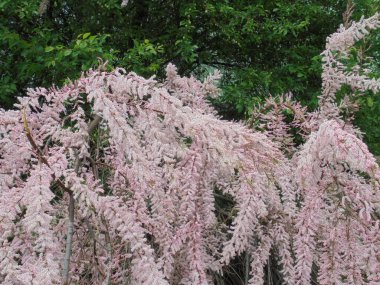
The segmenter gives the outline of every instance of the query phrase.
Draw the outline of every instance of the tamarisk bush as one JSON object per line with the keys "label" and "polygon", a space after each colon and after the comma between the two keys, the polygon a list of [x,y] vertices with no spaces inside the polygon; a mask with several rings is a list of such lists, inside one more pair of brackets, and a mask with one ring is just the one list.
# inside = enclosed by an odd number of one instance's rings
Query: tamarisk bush
{"label": "tamarisk bush", "polygon": [[[380,196],[379,185],[380,171],[375,159],[366,146],[360,139],[360,132],[352,124],[356,107],[355,98],[368,89],[377,93],[380,89],[380,81],[368,78],[364,70],[358,66],[348,72],[341,60],[349,55],[349,49],[372,30],[380,27],[380,16],[377,14],[367,19],[362,18],[359,22],[346,29],[342,27],[327,39],[326,49],[323,53],[322,93],[319,98],[319,109],[310,113],[298,103],[293,101],[290,93],[277,99],[270,96],[263,106],[255,110],[254,117],[257,128],[263,130],[267,135],[287,157],[292,169],[292,180],[296,187],[297,200],[301,204],[297,207],[293,248],[295,256],[295,264],[296,284],[311,284],[311,273],[313,266],[318,269],[317,284],[380,284],[380,229],[379,224]],[[343,85],[348,85],[353,92],[350,96],[346,96],[337,105],[336,94]],[[296,137],[304,139],[304,144],[297,148],[295,142]]]}
{"label": "tamarisk bush", "polygon": [[[375,15],[333,35],[328,40],[324,58],[323,89],[318,110],[311,113],[287,96],[277,100],[270,98],[256,116],[263,134],[239,123],[221,120],[206,100],[207,96],[217,96],[218,90],[212,82],[220,77],[217,72],[201,82],[193,78],[180,77],[173,65],[168,65],[164,82],[144,78],[119,68],[111,72],[91,70],[78,80],[59,89],[33,89],[15,105],[15,110],[0,112],[0,284],[213,284],[235,258],[245,255],[247,262],[243,279],[246,284],[264,284],[265,268],[271,255],[275,256],[285,284],[311,284],[311,270],[316,267],[319,284],[380,284],[379,167],[352,125],[341,118],[335,95],[343,83],[359,90],[378,90],[379,83],[360,74],[347,74],[339,60],[359,38],[380,25],[379,15]],[[283,114],[283,110],[291,110],[294,119],[288,124]],[[292,137],[295,130],[305,142],[298,146]],[[218,204],[221,200],[230,204],[221,209]]]}
{"label": "tamarisk bush", "polygon": [[[211,83],[218,75],[211,76],[202,83],[192,78],[180,78],[173,65],[168,65],[167,81],[162,84],[118,69],[111,73],[92,71],[78,81],[59,90],[31,89],[26,98],[21,98],[17,111],[2,112],[1,168],[2,176],[1,204],[5,207],[1,215],[2,223],[1,272],[4,284],[28,283],[60,283],[63,275],[64,282],[137,284],[206,284],[211,282],[210,272],[216,271],[238,254],[252,247],[251,240],[256,237],[262,239],[267,249],[258,259],[253,258],[254,270],[261,270],[269,254],[268,244],[278,244],[283,254],[283,262],[291,266],[289,240],[283,226],[287,219],[272,172],[283,159],[281,154],[265,136],[251,131],[240,124],[219,120],[203,99],[206,94],[214,94],[217,90]],[[214,197],[215,190],[232,196],[239,210],[230,229],[216,218]],[[264,221],[274,225],[264,230],[261,225]],[[68,216],[68,230],[64,227]]]}

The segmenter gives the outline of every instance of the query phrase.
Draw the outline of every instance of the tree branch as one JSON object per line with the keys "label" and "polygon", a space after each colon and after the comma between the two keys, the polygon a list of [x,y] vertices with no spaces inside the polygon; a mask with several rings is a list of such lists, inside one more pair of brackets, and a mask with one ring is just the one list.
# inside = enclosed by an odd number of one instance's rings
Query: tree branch
{"label": "tree branch", "polygon": [[[63,271],[64,285],[68,285],[70,281],[69,277],[70,267],[70,262],[72,251],[72,239],[74,231],[74,217],[75,201],[72,190],[69,194],[69,204],[68,208],[69,216],[69,221],[67,231],[66,247],[65,251],[64,266]],[[96,114],[94,118],[91,122],[88,127],[88,137],[92,133],[101,121],[103,119]],[[74,170],[77,175],[80,168],[81,160],[77,154],[77,156],[74,165]]]}
{"label": "tree branch", "polygon": [[[25,132],[29,142],[36,153],[39,160],[46,165],[51,169],[51,167],[47,160],[43,154],[43,153],[36,143],[32,135],[28,126],[27,118],[24,110],[23,109],[22,113],[23,123]],[[68,188],[67,188],[61,180],[56,178],[55,173],[52,174],[53,181],[57,183],[65,192],[69,193],[73,192]]]}
{"label": "tree branch", "polygon": [[63,272],[63,278],[64,282],[63,283],[64,285],[68,285],[70,282],[69,277],[70,265],[70,261],[72,250],[72,239],[74,231],[74,202],[73,192],[69,193],[69,205],[68,209],[69,215],[69,220],[67,232],[66,246],[64,259]]}
{"label": "tree branch", "polygon": [[[65,252],[63,268],[63,284],[68,285],[70,282],[70,278],[69,274],[70,270],[70,262],[72,251],[72,241],[74,230],[74,219],[75,201],[73,191],[65,186],[63,182],[59,179],[56,179],[54,172],[52,175],[53,181],[55,181],[63,190],[69,194],[69,200],[68,211],[69,219],[67,231],[66,245]],[[39,160],[46,165],[51,169],[51,167],[48,161],[41,150],[38,146],[33,137],[29,128],[25,111],[23,108],[22,113],[23,124],[26,135],[32,147],[37,154]],[[88,136],[92,133],[101,121],[103,119],[96,114],[94,118],[91,122],[88,127]],[[74,170],[78,175],[80,167],[81,161],[77,155],[74,165]]]}

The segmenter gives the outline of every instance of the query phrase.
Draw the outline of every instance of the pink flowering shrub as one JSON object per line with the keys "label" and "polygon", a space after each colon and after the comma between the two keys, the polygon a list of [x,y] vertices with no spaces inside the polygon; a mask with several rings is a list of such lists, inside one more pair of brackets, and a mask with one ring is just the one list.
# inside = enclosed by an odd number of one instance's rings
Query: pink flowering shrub
{"label": "pink flowering shrub", "polygon": [[[217,96],[218,90],[212,82],[220,77],[217,72],[201,82],[193,78],[181,78],[173,65],[168,64],[165,82],[143,78],[119,68],[112,72],[90,71],[78,80],[61,88],[29,90],[27,97],[20,98],[13,111],[0,111],[0,284],[185,284],[204,285],[216,282],[233,260],[244,255],[246,260],[244,284],[264,284],[265,268],[271,256],[275,256],[285,284],[311,284],[311,270],[317,267],[319,284],[380,284],[379,167],[352,125],[341,118],[335,95],[342,84],[350,84],[353,88],[378,90],[378,82],[356,74],[346,74],[338,56],[344,56],[348,49],[370,29],[379,27],[379,16],[375,15],[329,37],[324,55],[323,88],[318,111],[311,113],[287,96],[278,101],[271,97],[255,117],[264,133],[254,131],[243,124],[221,120],[206,100],[206,96]],[[217,202],[224,199],[230,201],[231,206],[221,210]],[[296,131],[305,142],[301,145],[296,145],[293,135]],[[285,120],[284,110],[290,111],[293,116],[291,123]]]}
{"label": "pink flowering shrub", "polygon": [[[257,126],[287,155],[292,173],[291,180],[295,185],[298,204],[295,220],[295,232],[292,238],[295,261],[295,285],[311,284],[311,273],[313,267],[317,269],[317,284],[380,284],[380,229],[379,225],[380,211],[380,171],[375,159],[366,146],[360,139],[360,133],[352,124],[353,115],[357,107],[354,101],[354,96],[345,98],[338,105],[336,101],[336,92],[345,84],[350,86],[353,91],[371,90],[378,93],[380,86],[380,81],[368,78],[358,66],[354,71],[347,72],[340,59],[348,56],[349,48],[366,35],[369,30],[378,28],[380,24],[380,16],[377,14],[368,19],[362,19],[347,29],[342,27],[327,39],[326,49],[323,53],[322,93],[319,98],[319,109],[310,113],[298,103],[293,101],[290,94],[282,96],[278,99],[270,97],[265,104],[256,110],[254,117]],[[295,134],[305,142],[299,146],[295,147]],[[345,121],[341,115],[348,110],[352,113]]]}

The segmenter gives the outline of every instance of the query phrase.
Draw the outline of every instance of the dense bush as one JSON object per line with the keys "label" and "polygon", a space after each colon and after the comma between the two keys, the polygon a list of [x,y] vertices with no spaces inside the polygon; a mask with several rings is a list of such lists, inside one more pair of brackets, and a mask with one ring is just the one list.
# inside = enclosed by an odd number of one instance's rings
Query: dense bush
{"label": "dense bush", "polygon": [[380,170],[373,156],[360,138],[360,133],[352,124],[355,111],[355,93],[348,95],[337,106],[336,94],[344,85],[363,92],[367,90],[378,91],[380,83],[366,75],[366,71],[356,66],[348,70],[344,64],[350,48],[370,31],[380,26],[380,16],[376,14],[330,36],[323,54],[322,92],[319,99],[319,108],[311,113],[287,96],[270,100],[254,113],[252,125],[263,132],[254,131],[243,124],[221,120],[205,99],[219,94],[212,82],[220,77],[217,72],[201,82],[193,78],[180,77],[172,64],[167,65],[165,81],[159,82],[152,78],[146,79],[120,68],[108,73],[102,68],[91,70],[79,79],[61,88],[40,88],[28,90],[28,97],[20,98],[15,110],[0,112],[0,280],[2,284],[175,284],[223,284],[223,276],[236,258],[244,255],[246,262],[242,278],[244,284],[263,284],[268,260],[275,258],[281,275],[279,280],[284,284],[310,284],[314,274],[319,284],[380,284],[379,190]]}

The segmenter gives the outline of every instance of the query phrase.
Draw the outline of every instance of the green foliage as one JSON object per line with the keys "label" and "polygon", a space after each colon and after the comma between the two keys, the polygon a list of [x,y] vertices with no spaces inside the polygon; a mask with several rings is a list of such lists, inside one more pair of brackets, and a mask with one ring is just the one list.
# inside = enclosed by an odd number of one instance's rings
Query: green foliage
{"label": "green foliage", "polygon": [[365,131],[365,140],[368,145],[373,153],[378,156],[380,155],[380,129],[379,125],[380,119],[380,97],[378,93],[376,95],[368,93],[358,100],[361,107],[357,115],[356,123],[361,129]]}
{"label": "green foliage", "polygon": [[13,103],[15,96],[23,95],[27,87],[48,86],[55,84],[61,85],[67,78],[76,78],[84,71],[97,64],[99,57],[105,60],[114,61],[115,53],[105,45],[109,34],[93,35],[89,32],[83,33],[77,31],[69,38],[54,27],[58,19],[41,17],[38,13],[40,1],[13,1],[1,0],[0,5],[0,36],[2,40],[0,47],[1,52],[0,79],[0,105],[9,106]]}
{"label": "green foliage", "polygon": [[155,44],[151,43],[148,39],[142,41],[134,40],[134,46],[128,52],[124,54],[124,57],[120,60],[119,65],[124,67],[128,69],[143,75],[150,75],[158,72],[163,63],[162,55],[164,52],[163,46],[159,44]]}
{"label": "green foliage", "polygon": [[[252,103],[269,92],[279,93],[291,90],[309,99],[319,86],[318,70],[311,60],[323,49],[324,38],[340,23],[340,14],[344,6],[342,1],[335,4],[325,5],[324,1],[253,1],[244,0],[232,1],[199,0],[183,1],[163,1],[153,0],[131,1],[123,8],[120,0],[74,1],[41,0],[19,1],[0,0],[0,36],[3,40],[0,46],[2,60],[0,68],[1,78],[1,91],[0,104],[9,106],[15,96],[22,95],[27,87],[61,84],[68,78],[76,78],[84,70],[97,64],[98,57],[109,61],[111,65],[122,66],[147,76],[157,73],[162,74],[163,66],[173,61],[186,76],[192,73],[201,75],[210,67],[221,69],[226,76],[222,83],[223,95],[219,103],[221,113],[228,117],[241,118],[250,113]],[[41,9],[42,3],[46,4],[46,10]]]}

